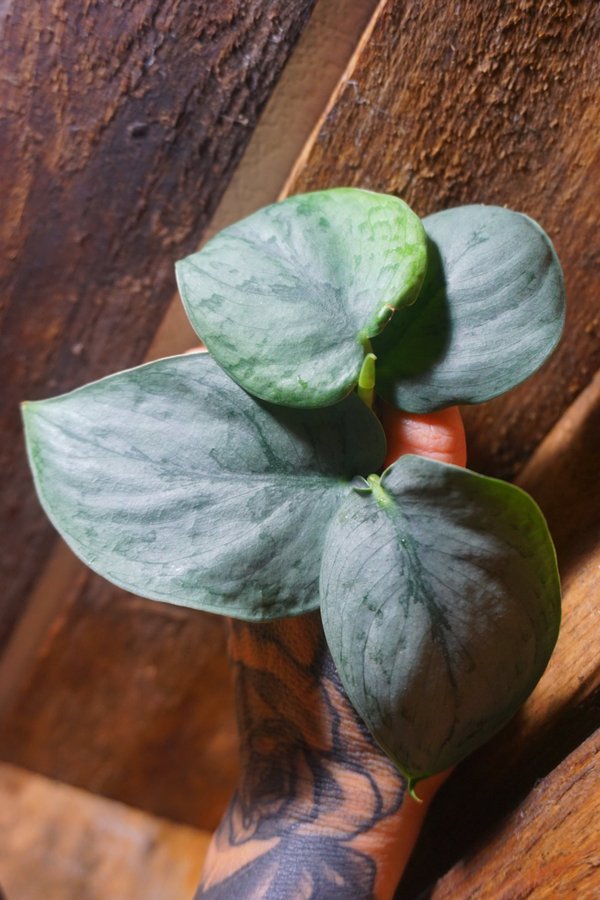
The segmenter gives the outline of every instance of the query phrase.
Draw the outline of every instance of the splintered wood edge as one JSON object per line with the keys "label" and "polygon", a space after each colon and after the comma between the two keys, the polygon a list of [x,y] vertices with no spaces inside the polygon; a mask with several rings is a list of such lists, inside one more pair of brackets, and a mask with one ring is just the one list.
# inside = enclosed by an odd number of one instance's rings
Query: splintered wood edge
{"label": "splintered wood edge", "polygon": [[282,200],[291,194],[295,192],[297,182],[309,159],[327,118],[338,102],[350,79],[351,75],[365,48],[371,39],[382,12],[388,4],[390,0],[379,0],[377,5],[369,21],[359,39],[355,49],[329,99],[306,141],[302,147],[281,189],[277,199]]}

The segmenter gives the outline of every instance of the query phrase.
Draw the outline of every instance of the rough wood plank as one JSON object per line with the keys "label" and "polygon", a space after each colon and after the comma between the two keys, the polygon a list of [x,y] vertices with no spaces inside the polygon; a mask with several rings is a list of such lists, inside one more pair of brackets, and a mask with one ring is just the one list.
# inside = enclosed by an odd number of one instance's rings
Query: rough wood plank
{"label": "rough wood plank", "polygon": [[[497,471],[511,471],[529,452],[569,398],[588,380],[597,346],[596,321],[590,311],[592,208],[585,182],[591,168],[588,134],[593,126],[588,105],[591,79],[597,64],[592,49],[597,25],[588,2],[572,8],[553,3],[513,5],[514,24],[503,29],[500,8],[445,8],[443,18],[432,2],[413,5],[383,3],[373,30],[305,162],[306,170],[291,183],[296,190],[345,182],[403,193],[422,213],[442,204],[476,199],[505,202],[538,216],[557,239],[560,216],[579,222],[582,234],[564,230],[560,250],[569,260],[568,280],[575,302],[569,328],[570,351],[560,372],[552,362],[545,378],[538,378],[537,387],[514,402],[514,422],[509,400],[498,401],[503,418],[487,420],[497,407],[489,405],[481,422],[471,416],[471,438],[479,442],[471,459]],[[44,714],[42,695],[64,697],[75,689],[82,674],[77,662],[80,644],[91,649],[91,622],[71,639],[67,628],[48,642],[47,655],[5,724],[21,729],[11,751],[18,755],[24,748],[37,765],[47,749],[46,764],[59,765],[63,748],[46,719],[36,739],[35,716]],[[86,771],[112,791],[109,757],[103,774],[97,753],[91,750]],[[540,417],[527,398],[540,396],[544,403],[556,384],[557,403],[547,420]],[[141,619],[126,616],[112,627],[125,626],[122,647],[135,640]],[[139,691],[127,701],[147,711],[151,692]],[[90,737],[97,749],[105,739],[97,714]],[[92,653],[88,670],[95,689],[105,671],[95,668]],[[81,601],[103,607],[102,597],[84,593]],[[98,709],[118,691],[112,685],[98,701]],[[51,679],[51,672],[63,665],[64,684]],[[433,71],[441,73],[432,90],[424,88]],[[548,74],[548,90],[537,96],[537,84]],[[492,151],[504,144],[511,150],[508,158]],[[568,185],[558,178],[562,166],[571,175]],[[114,722],[127,722],[125,703]],[[48,748],[40,748],[40,735],[49,734]],[[159,642],[161,629],[151,627],[150,635]],[[539,167],[549,164],[547,183]],[[562,42],[569,42],[570,54],[563,54]],[[162,701],[167,706],[173,700],[166,692]],[[550,115],[557,117],[557,126],[550,128]],[[442,147],[435,158],[436,135]],[[571,380],[565,396],[565,371]],[[556,30],[546,41],[540,33]],[[99,654],[108,672],[108,656]],[[510,115],[521,116],[510,128]],[[466,805],[464,794],[458,799],[462,810]],[[82,715],[73,703],[72,716]],[[178,728],[174,717],[169,735]],[[131,745],[131,760],[139,760]],[[493,102],[497,83],[499,103]],[[571,748],[560,745],[562,755]]]}
{"label": "rough wood plank", "polygon": [[[235,734],[230,685],[219,621],[213,617],[133,598],[93,577],[61,546],[35,585],[35,593],[0,665],[0,756],[49,774],[202,827],[213,827],[222,810],[236,775]],[[298,152],[349,59],[375,0],[321,0],[273,95],[215,218],[222,225],[274,200],[287,172],[283,167],[294,145]],[[170,328],[163,329],[149,351],[154,355],[181,352],[192,344],[194,337],[169,315]],[[139,673],[155,672],[153,680]]]}
{"label": "rough wood plank", "polygon": [[502,822],[491,839],[451,870],[433,889],[430,900],[483,900],[487,898],[495,900],[553,900],[558,897],[589,898],[600,896],[600,847],[597,812],[600,808],[600,731],[597,731],[546,778],[537,784],[527,799]]}
{"label": "rough wood plank", "polygon": [[597,530],[600,519],[600,480],[598,476],[598,450],[600,446],[600,370],[588,386],[562,417],[558,426],[551,431],[519,475],[517,482],[533,495],[543,510],[554,539],[563,576],[570,579],[576,570],[578,559],[588,553],[597,539]]}
{"label": "rough wood plank", "polygon": [[[344,183],[397,193],[424,214],[446,206],[476,201],[510,205],[539,219],[553,237],[565,269],[569,306],[566,334],[560,349],[535,378],[518,390],[485,406],[466,411],[471,466],[507,477],[514,476],[575,397],[590,382],[600,362],[599,320],[595,286],[598,270],[594,185],[600,177],[597,89],[600,61],[596,52],[600,28],[600,6],[589,1],[575,4],[521,0],[506,4],[408,4],[382,2],[378,16],[320,126],[285,190],[296,192]],[[458,860],[547,774],[599,725],[597,653],[589,650],[590,632],[597,622],[600,587],[600,541],[596,487],[597,406],[586,413],[563,488],[563,463],[570,450],[528,472],[528,482],[556,521],[565,510],[565,521],[557,525],[561,566],[566,578],[564,627],[557,652],[545,677],[524,713],[499,737],[458,771],[441,793],[399,896],[414,898]],[[562,447],[574,437],[562,434],[557,441]]]}
{"label": "rough wood plank", "polygon": [[150,816],[130,808],[57,783],[17,768],[0,765],[0,883],[8,900],[130,900],[137,897],[146,900],[184,899],[192,897],[211,835]]}
{"label": "rough wood plank", "polygon": [[190,825],[210,830],[216,826],[236,778],[238,761],[231,678],[226,657],[224,623],[219,616],[194,614],[184,608],[142,600],[110,586],[90,574],[83,588],[74,593],[47,635],[25,689],[6,713],[0,729],[0,744],[3,759]]}
{"label": "rough wood plank", "polygon": [[171,0],[121,0],[117,3],[31,2],[8,0],[2,4],[0,77],[3,126],[0,136],[0,283],[2,287],[0,362],[1,499],[0,519],[2,523],[0,647],[19,616],[25,594],[55,538],[35,500],[24,457],[17,403],[54,394],[141,360],[174,290],[173,260],[194,248],[227,183],[285,61],[315,0],[253,0],[204,4]]}
{"label": "rough wood plank", "polygon": [[442,789],[432,808],[416,851],[407,870],[398,898],[412,900],[461,859],[471,855],[473,848],[492,838],[504,816],[523,802],[538,780],[546,776],[570,753],[600,726],[600,667],[598,663],[598,622],[600,618],[600,488],[597,471],[597,452],[600,445],[600,374],[577,400],[539,448],[518,482],[534,495],[544,511],[554,532],[563,583],[563,619],[558,643],[545,674],[520,714],[494,739],[461,766]]}
{"label": "rough wood plank", "polygon": [[600,363],[600,321],[596,292],[599,263],[597,236],[597,185],[600,180],[600,147],[597,139],[600,115],[596,89],[600,81],[600,5],[589,0],[574,4],[555,0],[514,0],[507,4],[476,2],[468,4],[383,2],[371,33],[360,49],[314,138],[285,189],[294,192],[346,184],[399,194],[422,215],[448,206],[472,202],[498,203],[526,212],[541,222],[554,240],[565,269],[569,305],[566,335],[560,349],[540,373],[517,391],[466,413],[471,466],[506,477],[513,476],[562,413],[591,378]]}

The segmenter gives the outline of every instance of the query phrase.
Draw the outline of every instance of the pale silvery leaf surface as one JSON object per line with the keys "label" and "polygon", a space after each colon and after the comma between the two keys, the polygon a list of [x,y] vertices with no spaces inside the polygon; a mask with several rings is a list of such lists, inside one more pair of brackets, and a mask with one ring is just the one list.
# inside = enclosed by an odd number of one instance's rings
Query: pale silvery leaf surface
{"label": "pale silvery leaf surface", "polygon": [[396,312],[386,329],[372,343],[378,358],[377,390],[400,409],[421,413],[460,403],[479,403],[502,394],[526,379],[541,366],[559,341],[564,321],[564,284],[560,265],[550,240],[536,222],[521,214],[496,206],[472,205],[451,209],[426,217],[423,221],[428,237],[428,259],[426,280],[414,306]]}
{"label": "pale silvery leaf surface", "polygon": [[544,519],[533,501],[520,488],[424,457],[404,456],[386,471],[372,492],[352,492],[335,516],[327,535],[321,571],[322,617],[329,647],[349,697],[380,745],[412,781],[451,767],[488,739],[514,714],[544,672],[557,637],[560,619],[560,589],[554,552]]}
{"label": "pale silvery leaf surface", "polygon": [[27,445],[38,493],[48,515],[75,553],[105,578],[142,596],[250,619],[262,619],[301,613],[318,607],[318,581],[323,534],[352,476],[381,466],[386,443],[378,420],[354,395],[328,410],[290,410],[257,401],[233,382],[207,354],[195,354],[165,359],[114,375],[54,399],[24,405]]}
{"label": "pale silvery leaf surface", "polygon": [[179,288],[190,321],[216,360],[237,382],[254,395],[282,405],[316,407],[334,404],[355,387],[367,348],[366,341],[382,329],[394,310],[415,300],[427,267],[425,234],[419,218],[399,198],[351,188],[340,188],[295,196],[265,208],[220,232],[200,251],[179,262],[176,267]]}

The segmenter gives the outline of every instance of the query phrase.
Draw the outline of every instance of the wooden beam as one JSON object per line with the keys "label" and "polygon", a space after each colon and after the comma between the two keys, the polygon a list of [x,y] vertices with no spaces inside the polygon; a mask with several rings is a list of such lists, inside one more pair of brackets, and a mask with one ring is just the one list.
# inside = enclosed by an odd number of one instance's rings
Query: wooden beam
{"label": "wooden beam", "polygon": [[600,116],[597,89],[600,78],[600,5],[589,0],[575,4],[549,0],[515,0],[508,4],[477,2],[441,5],[435,0],[407,3],[384,0],[323,118],[290,178],[285,191],[294,193],[345,184],[399,194],[421,215],[453,205],[480,202],[509,206],[535,217],[553,238],[565,270],[568,299],[567,333],[559,349],[541,371],[520,388],[488,404],[466,410],[470,465],[479,470],[512,478],[600,365],[600,319],[597,301],[597,185],[600,180],[600,152],[597,138]]}
{"label": "wooden beam", "polygon": [[[23,616],[0,666],[0,757],[203,828],[214,828],[234,783],[237,761],[233,706],[220,620],[216,617],[142,600],[116,589],[90,573],[60,544],[36,582],[27,613]],[[315,13],[269,103],[238,170],[206,234],[275,199],[291,165],[338,80],[371,13],[375,0],[319,0]],[[152,357],[186,350],[196,339],[179,314],[181,304],[178,298],[148,350]]]}
{"label": "wooden beam", "polygon": [[0,649],[7,639],[25,605],[24,600],[55,538],[36,501],[25,458],[18,407],[20,401],[53,395],[142,360],[174,290],[173,260],[194,249],[230,178],[289,53],[309,16],[314,0],[225,0],[210,4],[160,0],[140,0],[82,5],[71,0],[20,2],[9,0],[2,5],[3,49],[0,66],[4,126],[0,138],[0,278],[2,285],[0,360],[0,458],[2,545],[0,552]]}
{"label": "wooden beam", "polygon": [[[319,0],[319,4],[301,35],[296,52],[291,55],[248,143],[241,161],[232,176],[215,213],[202,233],[202,243],[222,228],[276,199],[289,174],[290,169],[326,105],[376,5],[376,0]],[[85,581],[85,567],[76,560],[63,542],[57,538],[44,566],[39,569],[31,588],[22,599],[23,610],[0,659],[0,718],[29,671],[35,667],[37,649],[56,618],[60,616],[76,583]],[[145,355],[145,361],[186,351],[196,343],[197,339],[185,314],[179,295],[174,295]]]}
{"label": "wooden beam", "polygon": [[38,649],[22,689],[7,706],[0,727],[1,759],[172,819],[209,830],[215,827],[230,795],[237,773],[238,759],[231,679],[226,655],[223,620],[217,616],[194,614],[184,608],[143,600],[112,587],[90,573],[78,590],[73,591]]}
{"label": "wooden beam", "polygon": [[542,900],[560,897],[594,897],[600,892],[600,846],[598,838],[598,810],[600,806],[600,780],[597,773],[600,760],[600,729],[582,744],[549,775],[538,783],[527,798],[502,821],[493,836],[458,864],[438,883],[430,894],[431,900],[444,900],[492,897],[520,898],[531,897]]}
{"label": "wooden beam", "polygon": [[414,855],[405,874],[399,897],[411,900],[486,841],[493,839],[505,816],[525,802],[538,780],[546,777],[600,725],[600,670],[595,639],[600,611],[600,488],[597,475],[597,449],[600,445],[600,374],[567,412],[539,448],[518,482],[538,500],[554,531],[563,584],[563,618],[557,646],[542,679],[520,713],[500,734],[457,769],[435,800]]}

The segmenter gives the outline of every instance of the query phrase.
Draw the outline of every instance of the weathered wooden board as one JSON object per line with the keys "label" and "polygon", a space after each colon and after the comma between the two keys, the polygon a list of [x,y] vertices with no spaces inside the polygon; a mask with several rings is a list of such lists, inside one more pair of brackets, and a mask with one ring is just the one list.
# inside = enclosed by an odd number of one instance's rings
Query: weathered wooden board
{"label": "weathered wooden board", "polygon": [[600,731],[596,731],[549,775],[538,783],[524,802],[502,821],[492,837],[453,868],[435,887],[430,895],[431,900],[485,900],[520,900],[527,897],[536,900],[554,900],[558,897],[591,898],[600,895],[600,846],[598,820],[600,805]]}
{"label": "weathered wooden board", "polygon": [[323,120],[312,145],[308,146],[286,188],[293,192],[346,184],[399,194],[422,215],[449,206],[473,202],[500,204],[522,211],[539,220],[555,242],[565,270],[569,304],[566,336],[559,350],[539,374],[516,392],[466,413],[472,466],[507,477],[514,475],[559,416],[590,379],[600,363],[600,315],[597,298],[599,255],[597,236],[597,186],[600,181],[599,105],[597,97],[600,80],[600,5],[590,0],[570,4],[557,0],[513,0],[509,3],[402,3],[389,0],[381,5],[379,15]]}
{"label": "weathered wooden board", "polygon": [[34,497],[24,455],[18,411],[18,402],[57,393],[141,360],[174,291],[173,260],[194,248],[228,181],[286,59],[311,10],[315,0],[228,0],[207,4],[166,0],[122,0],[119,4],[6,0],[1,6],[1,54],[0,209],[0,385],[0,457],[2,545],[0,553],[0,648],[15,624],[28,589],[55,538]]}
{"label": "weathered wooden board", "polygon": [[[237,762],[231,693],[220,622],[212,617],[131,598],[88,574],[62,546],[36,582],[32,600],[0,665],[0,756],[75,783],[203,827],[214,826],[235,780]],[[316,116],[329,96],[323,93],[324,82],[333,88],[369,15],[375,0],[322,0],[302,38],[302,59],[292,59],[292,70],[303,85],[289,83],[287,71],[268,105],[266,126],[263,119],[253,135],[282,179],[280,152],[289,155],[294,142],[299,149],[311,127],[304,101]],[[232,217],[231,206],[242,206],[234,218],[274,199],[281,181],[273,182],[273,170],[266,179],[255,147],[249,165],[245,156],[234,192],[223,215]],[[153,341],[151,352],[166,354],[186,349],[180,334],[160,335],[160,352]],[[284,130],[281,147],[270,146]],[[139,676],[139,672],[154,672],[154,680]],[[326,53],[328,62],[321,68],[320,59]],[[194,339],[186,330],[188,346]]]}
{"label": "weathered wooden board", "polygon": [[[565,338],[558,352],[534,379],[506,397],[466,412],[471,466],[507,477],[514,476],[594,374],[600,361],[600,322],[595,286],[599,269],[595,206],[600,170],[597,91],[600,63],[596,50],[600,33],[600,8],[592,2],[573,4],[519,0],[507,5],[477,3],[440,6],[434,3],[403,4],[385,2],[319,128],[286,187],[294,193],[344,183],[398,193],[422,214],[459,203],[488,202],[523,210],[541,222],[554,240],[565,269],[569,308]],[[597,490],[598,404],[588,396],[577,438],[570,432],[573,417],[553,436],[562,449],[553,465],[542,455],[526,479],[556,526],[559,555],[566,583],[564,627],[555,658],[525,712],[500,737],[462,768],[442,791],[399,896],[414,897],[465,854],[490,829],[599,724],[597,652],[590,649],[590,635],[598,620],[600,553]]]}
{"label": "weathered wooden board", "polygon": [[197,884],[210,835],[154,817],[11,766],[0,765],[0,895],[3,889],[7,900],[132,900],[186,900],[192,896]]}
{"label": "weathered wooden board", "polygon": [[496,738],[461,766],[442,789],[431,810],[415,854],[407,870],[398,897],[412,900],[453,866],[473,853],[473,848],[493,840],[505,816],[525,802],[529,792],[600,725],[600,668],[598,664],[598,622],[600,618],[600,485],[597,472],[597,456],[600,443],[600,374],[567,412],[539,448],[518,482],[538,500],[554,533],[563,583],[563,620],[558,643],[545,674],[520,714]]}
{"label": "weathered wooden board", "polygon": [[231,678],[226,657],[223,620],[217,616],[194,614],[182,608],[145,601],[110,586],[90,574],[82,588],[75,592],[48,634],[26,687],[0,725],[1,758],[65,781],[197,827],[215,828],[236,777],[238,761]]}
{"label": "weathered wooden board", "polygon": [[[448,204],[481,200],[508,204],[538,217],[554,237],[565,264],[571,306],[566,345],[530,386],[468,415],[473,466],[512,475],[592,375],[599,353],[598,323],[592,291],[594,206],[589,185],[599,164],[590,139],[595,121],[591,93],[598,64],[593,49],[598,30],[598,15],[591,1],[569,6],[553,2],[443,7],[436,3],[404,4],[382,2],[372,30],[367,34],[323,124],[288,187],[296,191],[344,183],[398,192],[423,213]],[[185,612],[169,646],[162,651],[163,612],[88,580],[78,599],[50,634],[31,675],[2,724],[0,751],[5,757],[205,827],[217,812],[217,794],[207,820],[194,790],[196,755],[206,743],[206,731],[192,733],[203,714],[203,687],[192,649],[200,646],[204,617]],[[586,693],[573,742],[560,742],[552,760],[525,749],[523,758],[533,761],[508,801],[513,803],[591,731],[592,694]],[[452,820],[444,819],[444,843],[456,828],[457,802],[463,812],[474,793],[467,778],[454,801]],[[588,626],[584,617],[563,657],[563,670],[578,678],[572,662]],[[139,673],[154,667],[167,678],[162,694],[157,693],[158,679],[147,685]],[[575,576],[566,607],[576,609],[586,585]],[[164,775],[169,747],[174,747],[173,779]],[[560,701],[565,715],[574,696],[569,686]],[[593,559],[587,556],[589,584],[597,584]],[[429,871],[440,852],[439,834],[434,856],[424,858]],[[521,746],[518,734],[499,748]],[[142,774],[133,786],[127,782],[138,766]],[[172,659],[190,658],[189,666],[173,666]],[[124,729],[131,739],[116,749]],[[215,761],[206,756],[204,778]],[[459,857],[448,857],[440,874]],[[216,777],[226,776],[216,760]],[[496,782],[496,793],[503,798],[503,785]],[[90,689],[81,683],[85,668]],[[179,737],[182,722],[191,730]],[[482,784],[489,771],[482,762]]]}

